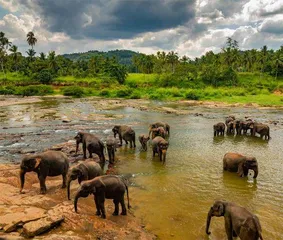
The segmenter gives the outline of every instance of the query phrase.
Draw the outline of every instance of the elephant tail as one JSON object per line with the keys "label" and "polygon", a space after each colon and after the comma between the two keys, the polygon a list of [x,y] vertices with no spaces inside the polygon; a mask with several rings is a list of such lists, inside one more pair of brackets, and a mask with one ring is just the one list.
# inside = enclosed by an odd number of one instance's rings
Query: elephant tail
{"label": "elephant tail", "polygon": [[125,185],[127,193],[128,209],[132,208],[131,207],[130,205],[129,196],[128,186],[125,182]]}
{"label": "elephant tail", "polygon": [[253,220],[255,225],[258,236],[259,239],[263,240],[263,238],[261,232],[261,228],[258,217],[257,216],[253,216]]}

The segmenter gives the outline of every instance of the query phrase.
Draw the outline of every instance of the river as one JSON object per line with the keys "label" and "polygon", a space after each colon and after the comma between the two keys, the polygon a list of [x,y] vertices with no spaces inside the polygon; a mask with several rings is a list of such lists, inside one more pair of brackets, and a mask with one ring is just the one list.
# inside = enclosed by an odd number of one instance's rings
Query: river
{"label": "river", "polygon": [[[283,110],[242,108],[209,108],[197,106],[181,106],[159,102],[149,103],[155,106],[167,106],[187,110],[189,114],[180,115],[163,113],[154,111],[143,111],[130,107],[125,107],[109,110],[97,110],[94,100],[82,99],[48,99],[38,103],[5,106],[0,108],[1,135],[0,144],[0,162],[19,162],[21,155],[17,153],[23,149],[27,150],[34,149],[39,151],[56,144],[72,140],[78,130],[85,130],[98,135],[104,140],[111,132],[111,128],[116,124],[126,124],[132,126],[137,135],[141,133],[147,133],[149,124],[158,121],[168,122],[171,126],[171,134],[169,140],[169,147],[165,166],[160,163],[158,157],[152,158],[151,146],[146,153],[142,151],[137,140],[137,149],[131,149],[123,145],[116,154],[118,160],[115,167],[119,173],[133,176],[130,194],[134,214],[143,219],[147,229],[158,235],[160,239],[226,239],[223,218],[212,218],[210,229],[212,233],[210,237],[206,236],[205,231],[206,217],[210,207],[215,199],[223,199],[234,202],[245,207],[259,217],[262,226],[264,239],[283,239],[283,180],[282,176],[283,168],[282,162],[283,130]],[[267,141],[248,136],[233,136],[213,137],[212,124],[222,121],[231,113],[240,119],[247,115],[261,122],[280,121],[277,125],[270,124],[271,132],[271,140]],[[240,178],[234,173],[222,172],[222,160],[225,153],[230,151],[256,156],[259,166],[259,175],[255,181],[250,181],[246,178]],[[62,116],[70,119],[71,123],[62,123]],[[195,113],[200,113],[204,116],[196,116]],[[105,117],[96,118],[97,114]]]}

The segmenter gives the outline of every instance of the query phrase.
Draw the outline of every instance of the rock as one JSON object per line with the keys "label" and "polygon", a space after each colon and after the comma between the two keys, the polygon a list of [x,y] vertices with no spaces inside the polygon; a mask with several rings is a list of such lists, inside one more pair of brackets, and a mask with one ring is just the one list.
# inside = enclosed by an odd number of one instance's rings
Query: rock
{"label": "rock", "polygon": [[72,121],[68,119],[67,119],[63,119],[62,122],[64,123],[68,123]]}
{"label": "rock", "polygon": [[23,229],[23,235],[27,237],[33,237],[45,232],[49,231],[51,229],[59,225],[60,225],[60,223],[64,221],[64,217],[62,216],[49,215],[49,216],[40,219],[36,221],[34,221],[24,224]]}
{"label": "rock", "polygon": [[34,153],[37,151],[33,149],[24,149],[19,152],[22,154]]}

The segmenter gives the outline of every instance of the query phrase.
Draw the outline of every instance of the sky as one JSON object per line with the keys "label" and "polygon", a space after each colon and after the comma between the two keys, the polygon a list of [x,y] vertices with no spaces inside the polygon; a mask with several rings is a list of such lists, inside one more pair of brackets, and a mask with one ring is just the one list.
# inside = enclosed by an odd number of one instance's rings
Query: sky
{"label": "sky", "polygon": [[13,43],[19,47],[19,51],[25,53],[29,47],[26,42],[26,35],[29,31],[33,31],[38,41],[35,47],[37,53],[55,50],[57,54],[80,52],[95,50],[105,51],[119,49],[127,49],[148,54],[160,51],[175,51],[181,56],[185,55],[192,58],[200,56],[211,50],[218,53],[224,45],[227,37],[231,37],[239,42],[240,49],[259,49],[266,44],[268,48],[277,49],[283,44],[283,0],[0,0],[0,28]]}

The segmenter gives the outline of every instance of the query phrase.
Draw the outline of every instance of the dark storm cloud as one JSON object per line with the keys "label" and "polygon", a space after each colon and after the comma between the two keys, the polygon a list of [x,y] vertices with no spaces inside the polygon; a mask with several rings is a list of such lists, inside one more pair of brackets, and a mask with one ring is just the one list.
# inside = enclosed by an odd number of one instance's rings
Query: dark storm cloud
{"label": "dark storm cloud", "polygon": [[264,22],[261,27],[260,31],[263,32],[274,34],[283,34],[283,24],[282,20],[275,21],[271,20]]}
{"label": "dark storm cloud", "polygon": [[21,3],[30,8],[36,9],[37,12],[43,20],[47,29],[53,32],[65,32],[73,38],[82,38],[87,37],[101,39],[109,39],[130,38],[138,34],[151,31],[153,32],[176,27],[185,23],[194,18],[195,0],[118,0],[60,0],[39,0],[35,1],[21,0]]}

